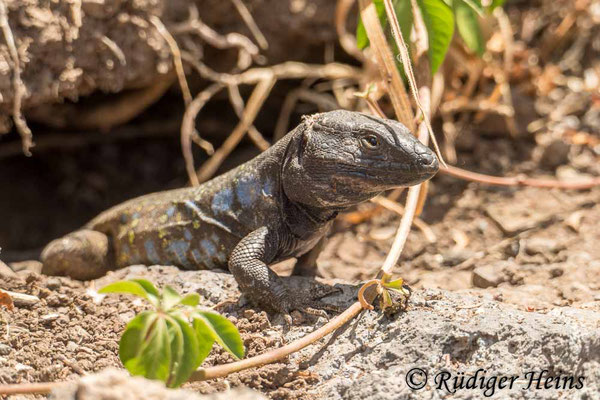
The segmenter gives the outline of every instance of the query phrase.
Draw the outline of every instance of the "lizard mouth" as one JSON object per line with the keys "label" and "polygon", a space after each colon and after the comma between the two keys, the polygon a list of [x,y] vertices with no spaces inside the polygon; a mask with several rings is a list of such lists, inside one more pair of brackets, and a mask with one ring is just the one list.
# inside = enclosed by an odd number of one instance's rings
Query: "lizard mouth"
{"label": "lizard mouth", "polygon": [[426,177],[423,179],[427,179],[435,175],[439,169],[439,163],[436,157],[434,155],[432,159],[420,160],[421,162],[414,164],[402,164],[388,168],[366,167],[363,169],[357,169],[357,166],[345,163],[339,163],[338,165],[342,173],[348,176],[371,179],[375,180],[388,178],[393,180],[404,175],[411,182],[415,178]]}
{"label": "lizard mouth", "polygon": [[367,170],[356,170],[356,165],[352,170],[344,170],[342,176],[338,178],[338,182],[350,185],[363,183],[371,187],[375,190],[384,190],[388,188],[406,186],[411,186],[427,180],[433,176],[437,172],[437,168],[428,171],[413,167],[405,168],[401,170],[397,169],[377,169],[371,168]]}

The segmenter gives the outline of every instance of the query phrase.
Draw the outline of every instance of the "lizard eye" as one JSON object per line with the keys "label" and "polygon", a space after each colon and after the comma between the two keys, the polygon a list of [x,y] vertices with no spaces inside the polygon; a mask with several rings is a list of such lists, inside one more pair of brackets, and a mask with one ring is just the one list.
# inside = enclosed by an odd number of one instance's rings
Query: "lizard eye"
{"label": "lizard eye", "polygon": [[379,145],[379,139],[374,135],[367,135],[363,137],[361,141],[363,146],[366,148],[371,149],[376,149]]}

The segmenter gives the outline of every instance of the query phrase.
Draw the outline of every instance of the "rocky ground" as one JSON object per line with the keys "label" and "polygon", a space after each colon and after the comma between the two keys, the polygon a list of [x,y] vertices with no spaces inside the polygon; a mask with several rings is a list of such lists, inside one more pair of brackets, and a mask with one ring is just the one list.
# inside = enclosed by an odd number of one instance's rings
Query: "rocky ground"
{"label": "rocky ground", "polygon": [[[597,334],[600,318],[597,302],[579,307],[568,306],[539,311],[497,301],[484,294],[453,293],[445,290],[417,289],[413,294],[407,311],[389,319],[376,310],[367,312],[335,334],[293,355],[286,361],[231,375],[226,379],[186,384],[184,388],[203,393],[221,391],[231,386],[247,386],[278,399],[313,398],[349,399],[370,398],[384,399],[407,398],[442,398],[455,391],[455,398],[480,398],[483,393],[492,393],[501,398],[595,398],[599,390],[600,339]],[[160,285],[170,284],[182,292],[198,292],[202,297],[202,305],[211,306],[238,297],[237,285],[229,274],[217,272],[182,272],[173,267],[155,267],[133,266],[86,285],[63,278],[44,278],[32,273],[25,278],[4,278],[3,286],[36,295],[42,300],[33,306],[20,306],[8,316],[11,332],[3,342],[0,381],[9,382],[70,380],[88,372],[119,366],[117,339],[126,322],[143,307],[140,301],[124,296],[99,296],[95,289],[113,280],[143,276]],[[289,330],[281,318],[274,318],[251,308],[241,299],[221,309],[240,329],[249,357],[298,338],[325,322],[323,318],[295,315],[294,325]],[[341,292],[326,299],[333,304],[347,307],[356,297],[356,287],[342,282],[324,281],[339,288]],[[478,370],[482,383],[471,389],[453,388],[454,377],[474,375]],[[559,388],[545,389],[534,388],[540,373],[547,377],[560,377]],[[216,348],[206,361],[206,366],[232,361],[231,356]],[[290,283],[302,290],[314,290],[317,283],[312,279],[293,277]],[[493,376],[517,377],[512,388],[494,385]],[[418,387],[423,380],[427,373],[427,383],[419,390],[411,390],[406,382],[407,374]],[[574,379],[574,386],[582,376],[582,388],[569,388],[569,379]]]}

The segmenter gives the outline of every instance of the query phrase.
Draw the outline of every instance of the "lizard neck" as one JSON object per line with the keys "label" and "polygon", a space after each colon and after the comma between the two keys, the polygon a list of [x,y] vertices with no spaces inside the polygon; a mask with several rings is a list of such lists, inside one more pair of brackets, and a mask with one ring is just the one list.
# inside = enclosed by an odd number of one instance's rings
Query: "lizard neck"
{"label": "lizard neck", "polygon": [[303,239],[307,239],[317,234],[321,234],[337,216],[340,209],[321,209],[297,203],[290,200],[286,194],[283,188],[281,188],[281,202],[283,219],[291,232],[297,237]]}
{"label": "lizard neck", "polygon": [[[298,129],[287,137],[287,142],[281,143],[285,148],[284,152],[280,153],[281,157],[279,175],[280,191],[280,201],[283,219],[290,230],[296,237],[302,238],[306,238],[322,232],[344,207],[316,207],[293,200],[286,191],[283,177],[286,172],[285,167],[286,162],[294,155],[301,132],[300,126]],[[303,190],[303,188],[294,186],[289,190]]]}

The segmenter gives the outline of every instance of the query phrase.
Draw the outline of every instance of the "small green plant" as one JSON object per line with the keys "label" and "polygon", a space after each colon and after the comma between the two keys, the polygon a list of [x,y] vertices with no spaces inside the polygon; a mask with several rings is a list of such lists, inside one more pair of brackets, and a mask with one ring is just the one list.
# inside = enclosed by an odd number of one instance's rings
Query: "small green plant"
{"label": "small green plant", "polygon": [[141,375],[149,379],[161,380],[169,387],[176,387],[184,383],[201,364],[210,352],[215,341],[236,358],[243,358],[245,351],[239,332],[230,321],[221,315],[211,311],[202,310],[198,306],[200,298],[196,293],[180,296],[173,288],[166,286],[161,293],[150,281],[139,279],[125,281],[118,281],[102,288],[99,293],[132,294],[147,300],[154,309],[141,312],[128,323],[119,343],[119,356],[126,369],[133,375]]}
{"label": "small green plant", "polygon": [[[491,13],[494,9],[503,5],[506,0],[490,0],[486,2],[481,0],[417,0],[416,3],[421,13],[427,31],[429,44],[429,57],[432,73],[436,72],[444,59],[453,36],[455,24],[462,39],[471,50],[479,56],[483,55],[485,48],[485,42],[482,36],[478,18]],[[392,0],[403,37],[408,42],[414,19],[410,0]],[[356,33],[357,46],[362,50],[370,45],[362,20],[359,20]],[[387,26],[387,17],[383,0],[373,0],[380,20],[383,26]]]}

